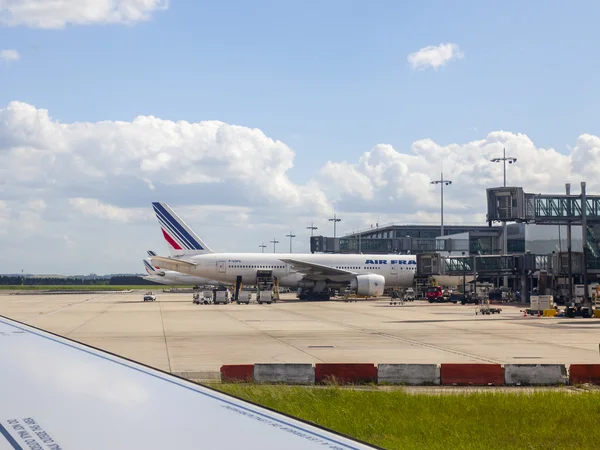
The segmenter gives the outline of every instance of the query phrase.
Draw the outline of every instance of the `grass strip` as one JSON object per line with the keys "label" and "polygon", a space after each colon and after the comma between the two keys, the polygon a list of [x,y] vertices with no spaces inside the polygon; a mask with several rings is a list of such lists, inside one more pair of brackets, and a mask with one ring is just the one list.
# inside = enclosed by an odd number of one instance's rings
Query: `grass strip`
{"label": "grass strip", "polygon": [[451,395],[409,394],[401,390],[387,391],[358,390],[336,387],[321,388],[244,384],[215,384],[215,388],[235,396],[311,422],[387,449],[600,449],[600,436],[597,430],[600,423],[600,392],[586,392],[575,395],[565,392],[533,392],[521,395],[497,392],[482,392]]}

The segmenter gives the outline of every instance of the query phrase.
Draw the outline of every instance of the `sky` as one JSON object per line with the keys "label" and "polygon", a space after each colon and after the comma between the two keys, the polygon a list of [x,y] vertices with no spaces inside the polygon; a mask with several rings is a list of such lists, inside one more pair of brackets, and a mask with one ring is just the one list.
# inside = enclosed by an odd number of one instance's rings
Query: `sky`
{"label": "sky", "polygon": [[507,169],[508,183],[536,193],[563,193],[566,181],[578,192],[580,181],[587,181],[589,194],[600,190],[600,124],[597,113],[600,39],[595,31],[600,4],[592,1],[418,2],[330,0],[326,2],[146,0],[0,0],[0,250],[0,273],[58,273],[63,274],[141,272],[146,249],[168,253],[150,204],[154,200],[168,203],[213,250],[254,252],[261,243],[279,239],[278,251],[289,250],[286,234],[294,233],[293,252],[308,252],[311,222],[318,226],[317,234],[332,235],[331,216],[339,216],[338,235],[389,222],[439,224],[440,188],[430,184],[443,174],[453,182],[444,195],[444,223],[485,224],[485,189],[502,185],[502,166],[488,161],[506,151],[518,161]]}

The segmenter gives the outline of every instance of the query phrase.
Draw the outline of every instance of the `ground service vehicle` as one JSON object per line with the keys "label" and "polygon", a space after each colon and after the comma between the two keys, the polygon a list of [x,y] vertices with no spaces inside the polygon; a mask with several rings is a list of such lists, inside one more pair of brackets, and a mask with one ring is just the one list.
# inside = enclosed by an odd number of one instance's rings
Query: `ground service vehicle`
{"label": "ground service vehicle", "polygon": [[148,292],[144,295],[143,300],[144,301],[156,301],[156,295],[152,292]]}
{"label": "ground service vehicle", "polygon": [[443,291],[441,286],[432,286],[427,288],[426,292],[426,296],[427,300],[431,303],[436,302],[442,302],[443,300]]}
{"label": "ground service vehicle", "polygon": [[272,290],[260,290],[262,291],[258,291],[257,298],[257,303],[260,304],[266,303],[267,304],[271,304],[273,301],[273,294]]}
{"label": "ground service vehicle", "polygon": [[238,304],[250,304],[252,297],[252,292],[242,291],[238,293],[237,305]]}
{"label": "ground service vehicle", "polygon": [[230,291],[226,289],[227,290],[214,290],[214,296],[213,303],[216,304],[229,304],[231,301],[231,293]]}
{"label": "ground service vehicle", "polygon": [[394,290],[391,295],[390,304],[391,305],[397,305],[395,304],[403,305],[404,303],[404,294],[400,294],[397,290]]}
{"label": "ground service vehicle", "polygon": [[206,292],[202,293],[194,293],[193,296],[193,303],[196,304],[202,304],[207,305],[212,303],[212,292],[208,290],[208,295],[206,295]]}
{"label": "ground service vehicle", "polygon": [[452,303],[456,304],[460,302],[461,304],[465,304],[463,303],[465,300],[465,294],[460,292],[452,292],[449,298]]}

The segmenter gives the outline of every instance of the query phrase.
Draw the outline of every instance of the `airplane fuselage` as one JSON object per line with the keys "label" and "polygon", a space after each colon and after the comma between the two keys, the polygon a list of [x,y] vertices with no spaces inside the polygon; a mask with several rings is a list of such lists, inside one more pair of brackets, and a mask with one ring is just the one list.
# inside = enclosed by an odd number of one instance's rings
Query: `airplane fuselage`
{"label": "airplane fuselage", "polygon": [[[289,264],[284,263],[281,259],[292,259],[344,270],[357,274],[378,274],[384,276],[386,287],[407,287],[412,286],[416,270],[416,257],[412,255],[376,255],[354,254],[349,255],[333,254],[232,253],[211,253],[184,258],[189,262],[193,262],[196,266],[182,267],[177,269],[196,276],[213,279],[226,283],[235,283],[238,276],[242,276],[242,283],[248,285],[256,285],[257,271],[270,270],[279,281],[279,285],[292,288],[301,287],[304,274],[297,271]],[[349,275],[333,276],[325,277],[332,283],[348,281]]]}

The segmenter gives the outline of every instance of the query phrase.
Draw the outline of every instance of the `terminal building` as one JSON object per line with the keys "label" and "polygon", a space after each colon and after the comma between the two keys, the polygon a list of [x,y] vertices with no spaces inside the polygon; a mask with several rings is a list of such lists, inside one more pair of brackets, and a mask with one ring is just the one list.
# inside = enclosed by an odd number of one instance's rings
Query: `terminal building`
{"label": "terminal building", "polygon": [[[310,241],[311,253],[415,254],[417,258],[417,280],[439,276],[463,276],[463,290],[466,274],[474,276],[474,284],[485,281],[523,293],[525,298],[537,288],[542,295],[548,290],[560,298],[567,299],[572,304],[575,299],[580,299],[590,311],[591,294],[582,287],[594,282],[600,283],[600,195],[588,195],[585,189],[586,183],[581,182],[581,194],[572,194],[568,183],[565,194],[548,194],[528,193],[521,187],[487,188],[487,226],[457,225],[435,225],[419,225],[391,224],[373,227],[339,237],[313,236]],[[507,223],[507,249],[503,244],[503,227],[497,223]],[[566,243],[567,227],[571,232],[570,246]],[[575,285],[581,285],[583,294],[576,294]],[[555,230],[559,236],[549,237]]]}
{"label": "terminal building", "polygon": [[[436,225],[417,225],[389,224],[364,230],[337,238],[322,236],[311,236],[310,247],[312,253],[357,253],[380,254],[412,254],[442,252],[447,255],[489,255],[502,253],[502,238],[503,228],[499,226],[492,226],[448,225],[444,226],[444,236],[441,236],[441,227]],[[525,224],[516,223],[507,225],[507,235],[508,253],[524,253],[526,249],[526,228]]]}
{"label": "terminal building", "polygon": [[[548,238],[544,239],[530,226],[524,223],[509,223],[507,227],[507,252],[503,252],[503,226],[445,225],[443,237],[440,225],[423,225],[389,224],[371,228],[339,237],[314,236],[310,239],[311,253],[415,254],[419,262],[416,284],[417,291],[422,291],[427,284],[430,276],[435,276],[439,281],[442,274],[450,276],[465,276],[474,272],[473,267],[463,258],[478,258],[476,280],[500,286],[504,275],[509,275],[508,286],[514,290],[521,290],[525,284],[529,290],[535,283],[534,277],[539,277],[540,271],[549,271],[555,275],[555,285],[566,285],[566,239]],[[581,258],[582,244],[580,233],[575,229],[572,247],[576,258]],[[574,262],[574,275],[577,283],[581,282],[581,263]],[[440,273],[433,268],[443,266],[444,270]],[[440,263],[445,258],[445,264]],[[503,254],[511,256],[499,256]]]}

